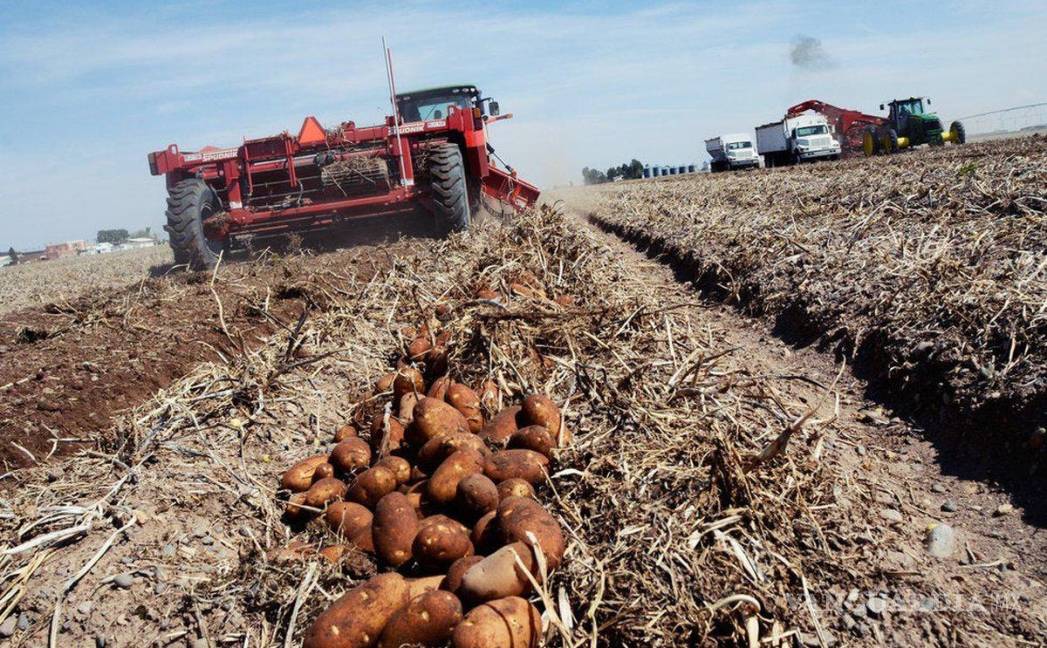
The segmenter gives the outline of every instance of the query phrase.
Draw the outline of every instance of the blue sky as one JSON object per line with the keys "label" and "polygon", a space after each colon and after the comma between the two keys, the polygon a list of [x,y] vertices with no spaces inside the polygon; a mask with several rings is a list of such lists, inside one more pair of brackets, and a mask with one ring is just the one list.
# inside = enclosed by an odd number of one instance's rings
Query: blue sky
{"label": "blue sky", "polygon": [[[308,113],[331,125],[350,118],[360,124],[379,121],[388,109],[379,37],[384,34],[393,48],[400,88],[462,82],[476,83],[516,117],[492,127],[494,143],[502,157],[542,186],[578,180],[583,165],[603,168],[635,157],[647,163],[682,163],[704,159],[702,139],[723,132],[743,131],[780,116],[788,105],[812,97],[873,112],[891,96],[930,95],[945,118],[1047,99],[1047,1],[990,2],[706,2],[456,3],[208,2],[199,1],[74,3],[5,1],[0,7],[0,247],[28,248],[72,238],[92,239],[98,228],[162,226],[165,193],[162,179],[149,176],[144,155],[174,142],[187,149],[238,143],[241,138],[297,129]],[[821,55],[815,65],[794,65],[789,52],[801,35],[821,41]]]}

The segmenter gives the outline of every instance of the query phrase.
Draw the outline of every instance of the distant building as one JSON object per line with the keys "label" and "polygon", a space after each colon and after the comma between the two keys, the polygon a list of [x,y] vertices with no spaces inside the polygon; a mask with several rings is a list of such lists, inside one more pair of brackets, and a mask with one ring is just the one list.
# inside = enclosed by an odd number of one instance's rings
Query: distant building
{"label": "distant building", "polygon": [[88,247],[80,253],[86,255],[93,255],[111,253],[114,249],[113,243],[104,242]]}
{"label": "distant building", "polygon": [[43,258],[50,260],[71,256],[75,256],[87,248],[86,242],[80,240],[78,241],[68,241],[63,243],[47,245],[44,252]]}
{"label": "distant building", "polygon": [[154,239],[147,237],[140,237],[138,238],[128,238],[122,245],[122,249],[134,249],[148,247],[152,247],[156,245],[156,241]]}

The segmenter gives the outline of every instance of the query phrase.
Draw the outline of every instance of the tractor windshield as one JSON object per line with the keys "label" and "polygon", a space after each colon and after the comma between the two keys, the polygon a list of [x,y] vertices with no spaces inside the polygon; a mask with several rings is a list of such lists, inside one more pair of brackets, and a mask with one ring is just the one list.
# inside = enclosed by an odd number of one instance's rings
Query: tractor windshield
{"label": "tractor windshield", "polygon": [[796,129],[796,137],[802,137],[825,134],[828,132],[826,125],[814,125],[812,126],[800,127]]}
{"label": "tractor windshield", "polygon": [[919,115],[924,113],[922,100],[910,100],[912,101],[898,102],[897,107],[899,114],[912,114]]}
{"label": "tractor windshield", "polygon": [[401,94],[397,96],[398,108],[404,121],[411,122],[446,118],[448,114],[448,106],[454,105],[459,108],[468,109],[473,107],[474,92],[466,92],[458,88],[448,88],[442,91],[431,91]]}

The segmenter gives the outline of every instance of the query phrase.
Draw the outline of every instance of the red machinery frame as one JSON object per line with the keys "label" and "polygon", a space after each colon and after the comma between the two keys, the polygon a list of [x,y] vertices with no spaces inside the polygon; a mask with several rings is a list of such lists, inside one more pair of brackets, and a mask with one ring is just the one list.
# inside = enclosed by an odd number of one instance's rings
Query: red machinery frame
{"label": "red machinery frame", "polygon": [[842,147],[845,152],[851,154],[860,152],[862,148],[862,140],[866,129],[870,127],[877,128],[884,124],[886,120],[881,117],[866,114],[855,110],[838,107],[819,100],[811,99],[795,105],[789,108],[786,113],[786,117],[793,117],[810,110],[820,113],[833,123],[840,138]]}
{"label": "red machinery frame", "polygon": [[[395,117],[387,117],[383,125],[358,127],[350,120],[329,131],[324,129],[315,117],[306,117],[296,137],[286,132],[272,137],[246,140],[237,148],[206,147],[196,152],[183,152],[174,144],[147,156],[152,175],[165,175],[169,189],[183,179],[199,177],[215,190],[226,210],[221,216],[206,223],[208,239],[222,240],[237,234],[267,234],[322,227],[348,218],[392,214],[413,210],[416,203],[428,204],[429,186],[415,184],[413,158],[434,143],[453,141],[461,147],[470,182],[476,182],[476,190],[521,210],[535,204],[540,192],[535,186],[516,177],[515,171],[499,169],[490,160],[486,124],[512,116],[487,117],[477,108],[462,108],[451,105],[445,118],[398,124]],[[259,174],[280,173],[280,183],[292,187],[303,187],[299,172],[316,169],[314,156],[325,151],[336,153],[340,161],[358,157],[399,158],[398,177],[384,192],[333,199],[321,196],[287,195],[284,205],[250,206]]]}

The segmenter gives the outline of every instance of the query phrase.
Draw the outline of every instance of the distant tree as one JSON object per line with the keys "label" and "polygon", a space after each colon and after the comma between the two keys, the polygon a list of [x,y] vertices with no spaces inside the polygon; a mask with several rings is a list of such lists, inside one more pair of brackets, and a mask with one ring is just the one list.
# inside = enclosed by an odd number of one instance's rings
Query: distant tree
{"label": "distant tree", "polygon": [[130,234],[130,238],[152,238],[151,227],[148,226],[143,229],[134,231]]}
{"label": "distant tree", "polygon": [[9,249],[7,253],[11,260],[11,264],[19,264],[19,256],[12,246]]}
{"label": "distant tree", "polygon": [[632,159],[628,166],[628,171],[625,177],[632,179],[639,179],[643,177],[643,171],[644,167],[643,163],[636,159]]}
{"label": "distant tree", "polygon": [[608,179],[604,173],[596,169],[591,169],[585,166],[582,171],[584,184],[588,185],[604,183],[608,181]]}
{"label": "distant tree", "polygon": [[611,182],[615,181],[613,180],[620,175],[620,169],[616,167],[610,167],[606,172],[606,177],[607,181]]}
{"label": "distant tree", "polygon": [[96,241],[99,243],[106,243],[117,244],[122,243],[130,237],[127,229],[111,229],[109,230],[99,230],[96,237]]}

